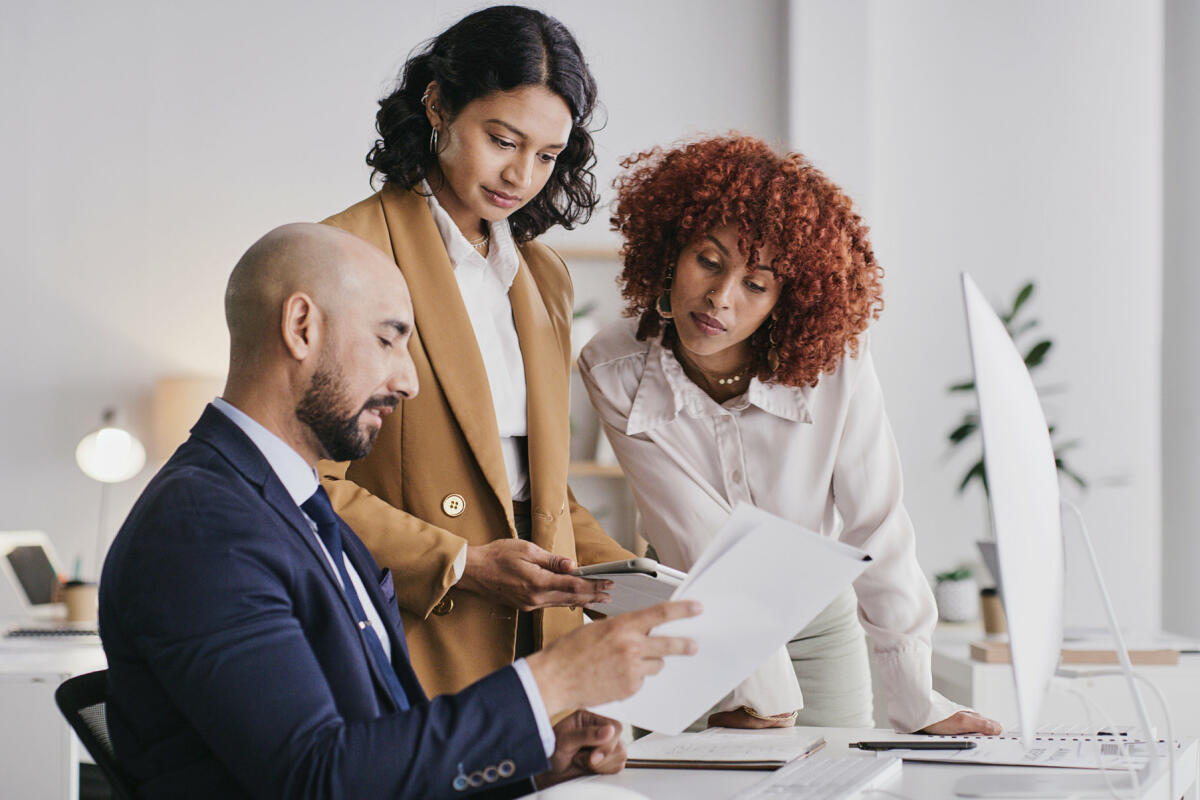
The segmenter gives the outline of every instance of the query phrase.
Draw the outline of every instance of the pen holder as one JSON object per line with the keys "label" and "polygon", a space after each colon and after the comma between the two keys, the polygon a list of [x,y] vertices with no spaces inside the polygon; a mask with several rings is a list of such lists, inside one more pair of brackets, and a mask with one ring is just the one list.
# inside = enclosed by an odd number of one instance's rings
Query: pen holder
{"label": "pen holder", "polygon": [[1002,602],[997,589],[989,587],[980,590],[980,604],[982,612],[984,630],[986,634],[1002,634],[1008,632]]}
{"label": "pen holder", "polygon": [[98,597],[96,584],[83,581],[72,580],[66,583],[63,590],[63,597],[67,612],[67,621],[72,622],[93,622],[97,619],[98,609]]}

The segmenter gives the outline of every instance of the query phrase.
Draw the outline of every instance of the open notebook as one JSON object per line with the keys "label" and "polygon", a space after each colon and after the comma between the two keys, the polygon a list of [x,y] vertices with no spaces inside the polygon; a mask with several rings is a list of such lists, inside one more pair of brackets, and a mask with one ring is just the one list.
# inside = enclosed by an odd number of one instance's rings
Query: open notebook
{"label": "open notebook", "polygon": [[794,759],[812,754],[825,745],[824,737],[811,735],[798,728],[785,728],[750,731],[719,728],[711,728],[702,732],[681,734],[670,736],[654,733],[633,742],[628,749],[627,767],[698,769],[774,770]]}

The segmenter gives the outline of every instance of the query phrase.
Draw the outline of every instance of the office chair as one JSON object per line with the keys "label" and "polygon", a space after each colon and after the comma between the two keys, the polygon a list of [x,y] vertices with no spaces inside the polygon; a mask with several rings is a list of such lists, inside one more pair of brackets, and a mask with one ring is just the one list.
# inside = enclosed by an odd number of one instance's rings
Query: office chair
{"label": "office chair", "polygon": [[120,800],[134,800],[134,793],[127,778],[116,761],[109,735],[106,717],[107,685],[107,670],[103,670],[73,677],[62,683],[55,692],[56,702],[60,710],[111,785],[114,797]]}

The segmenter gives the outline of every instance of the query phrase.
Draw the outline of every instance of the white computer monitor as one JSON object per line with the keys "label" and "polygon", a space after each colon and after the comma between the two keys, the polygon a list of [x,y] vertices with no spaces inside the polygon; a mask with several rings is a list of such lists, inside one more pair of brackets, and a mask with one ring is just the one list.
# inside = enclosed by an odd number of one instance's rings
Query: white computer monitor
{"label": "white computer monitor", "polygon": [[0,586],[0,617],[12,620],[44,620],[62,617],[64,613],[61,596],[57,557],[46,533],[38,531],[0,531],[0,572],[4,573],[6,586]]}
{"label": "white computer monitor", "polygon": [[[973,281],[964,272],[962,284],[982,436],[990,510],[1008,628],[1020,728],[1026,748],[1031,747],[1038,728],[1041,705],[1059,665],[1062,640],[1064,589],[1064,555],[1058,477],[1049,431],[1034,384],[1021,355],[1000,320]],[[1115,778],[1105,775],[1061,775],[1041,769],[1034,773],[986,773],[964,777],[954,785],[958,797],[1049,797],[1084,796],[1130,786],[1127,777]],[[1147,739],[1152,731],[1144,706],[1133,682],[1131,665],[1102,578],[1093,557],[1094,574],[1106,608],[1109,625]],[[1143,781],[1158,767],[1158,759],[1152,757],[1138,774]],[[1079,531],[1086,544],[1086,531]]]}
{"label": "white computer monitor", "polygon": [[1020,728],[1028,747],[1037,728],[1042,701],[1058,666],[1062,639],[1064,567],[1058,478],[1052,444],[1038,395],[1023,359],[1001,321],[970,277],[963,273],[962,284],[982,436],[992,527],[995,536],[1009,635]]}

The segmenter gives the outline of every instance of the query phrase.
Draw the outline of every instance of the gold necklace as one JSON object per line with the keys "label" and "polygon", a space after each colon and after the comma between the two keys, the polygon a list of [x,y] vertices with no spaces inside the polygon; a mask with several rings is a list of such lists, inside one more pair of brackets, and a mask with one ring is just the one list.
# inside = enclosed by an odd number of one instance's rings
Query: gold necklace
{"label": "gold necklace", "polygon": [[490,230],[476,240],[468,240],[468,243],[472,248],[477,250],[487,245],[490,239]]}

